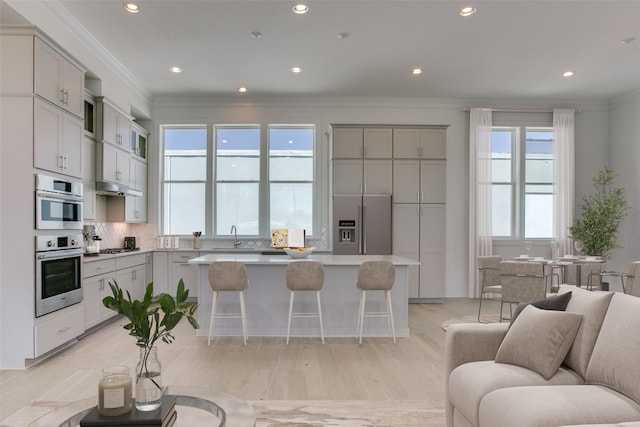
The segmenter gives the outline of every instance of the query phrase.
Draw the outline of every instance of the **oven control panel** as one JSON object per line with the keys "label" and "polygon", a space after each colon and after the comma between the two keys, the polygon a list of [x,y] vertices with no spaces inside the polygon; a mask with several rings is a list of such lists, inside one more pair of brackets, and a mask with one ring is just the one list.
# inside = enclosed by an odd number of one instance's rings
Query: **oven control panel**
{"label": "oven control panel", "polygon": [[48,251],[66,249],[80,249],[83,245],[83,239],[82,234],[71,234],[67,235],[42,235],[36,236],[36,252]]}

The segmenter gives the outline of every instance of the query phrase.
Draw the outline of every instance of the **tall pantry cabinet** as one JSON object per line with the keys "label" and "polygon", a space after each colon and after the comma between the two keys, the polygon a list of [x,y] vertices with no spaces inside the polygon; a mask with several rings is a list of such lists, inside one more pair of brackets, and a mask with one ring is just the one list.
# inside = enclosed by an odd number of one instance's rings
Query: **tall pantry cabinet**
{"label": "tall pantry cabinet", "polygon": [[359,126],[335,125],[332,131],[333,194],[392,194],[392,240],[393,254],[421,262],[419,267],[409,267],[409,297],[411,302],[441,302],[445,293],[446,163],[446,126]]}
{"label": "tall pantry cabinet", "polygon": [[445,292],[445,275],[446,261],[445,257],[446,195],[446,127],[430,127],[428,128],[394,128],[393,166],[393,254],[420,261],[419,269],[410,272],[409,298],[414,301],[441,302]]}

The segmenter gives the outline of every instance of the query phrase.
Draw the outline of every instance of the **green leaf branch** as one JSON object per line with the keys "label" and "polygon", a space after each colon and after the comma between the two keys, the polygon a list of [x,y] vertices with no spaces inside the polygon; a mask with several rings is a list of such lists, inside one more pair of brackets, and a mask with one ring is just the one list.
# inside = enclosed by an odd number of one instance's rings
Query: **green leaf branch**
{"label": "green leaf branch", "polygon": [[585,253],[594,256],[600,256],[605,260],[609,258],[613,250],[620,247],[617,243],[617,235],[620,224],[631,208],[626,199],[624,188],[615,187],[616,174],[610,168],[606,167],[593,178],[594,193],[584,196],[580,207],[581,217],[574,220],[573,225],[569,227],[569,232],[574,239],[582,241]]}
{"label": "green leaf branch", "polygon": [[162,293],[153,296],[153,281],[147,285],[144,296],[142,300],[133,300],[128,290],[124,291],[115,280],[109,283],[113,296],[108,296],[103,299],[104,306],[126,317],[130,321],[123,326],[136,340],[136,345],[144,349],[140,373],[137,373],[139,378],[148,373],[147,362],[152,349],[159,339],[170,345],[175,339],[171,332],[180,322],[185,317],[194,329],[198,329],[199,325],[195,317],[195,313],[198,307],[197,303],[187,302],[189,290],[185,289],[184,282],[180,278],[175,297],[166,293]]}

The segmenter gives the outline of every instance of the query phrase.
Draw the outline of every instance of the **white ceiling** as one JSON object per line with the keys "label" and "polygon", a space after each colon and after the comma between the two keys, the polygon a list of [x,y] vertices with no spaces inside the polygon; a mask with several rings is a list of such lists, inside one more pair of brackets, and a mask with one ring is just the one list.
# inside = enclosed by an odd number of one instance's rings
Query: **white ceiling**
{"label": "white ceiling", "polygon": [[[293,0],[139,0],[140,13],[133,15],[124,11],[123,0],[60,0],[60,4],[79,21],[153,94],[194,94],[235,95],[238,86],[246,86],[249,92],[243,96],[306,96],[469,98],[501,98],[606,100],[640,88],[640,1],[594,0],[477,0],[467,2],[477,7],[477,14],[468,18],[459,17],[458,12],[466,3],[454,0],[310,0],[310,13],[300,16],[292,13]],[[21,1],[36,3],[41,0],[6,0],[19,11]],[[409,71],[416,66],[425,68],[422,76],[412,76]],[[177,75],[167,71],[171,65],[178,65],[185,70]],[[296,75],[289,71],[292,66],[303,66],[303,73]],[[575,70],[574,78],[561,77],[565,70]],[[620,42],[631,37],[639,39],[629,45]],[[262,38],[251,37],[253,31],[262,32]],[[336,36],[346,31],[350,35],[342,40]],[[9,13],[3,13],[2,22],[12,18]]]}

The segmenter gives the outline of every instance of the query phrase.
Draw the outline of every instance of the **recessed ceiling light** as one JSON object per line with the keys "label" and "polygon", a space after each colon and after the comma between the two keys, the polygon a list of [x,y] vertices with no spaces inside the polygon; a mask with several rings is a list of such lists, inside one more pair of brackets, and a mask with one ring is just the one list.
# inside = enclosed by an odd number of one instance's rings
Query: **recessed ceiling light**
{"label": "recessed ceiling light", "polygon": [[262,33],[259,31],[253,31],[252,33],[251,31],[251,36],[256,39],[258,39],[262,37]]}
{"label": "recessed ceiling light", "polygon": [[627,45],[632,43],[635,42],[636,38],[634,37],[629,37],[621,41],[621,43]]}
{"label": "recessed ceiling light", "polygon": [[418,67],[411,69],[411,74],[415,75],[419,75],[423,73],[423,69],[419,67]]}
{"label": "recessed ceiling light", "polygon": [[337,38],[342,40],[347,38],[349,37],[349,33],[347,32],[341,32],[337,34]]}
{"label": "recessed ceiling light", "polygon": [[302,67],[296,66],[295,66],[290,69],[290,71],[293,73],[301,73],[303,71]]}
{"label": "recessed ceiling light", "polygon": [[464,7],[460,10],[459,15],[463,17],[467,17],[472,15],[476,12],[476,8],[475,8],[471,6],[467,6],[465,7]]}
{"label": "recessed ceiling light", "polygon": [[566,71],[563,73],[563,77],[569,77],[574,76],[574,72],[572,71]]}
{"label": "recessed ceiling light", "polygon": [[247,88],[242,86],[243,87],[239,87],[238,90],[239,93],[245,93],[247,92]]}
{"label": "recessed ceiling light", "polygon": [[302,3],[297,3],[299,4],[294,5],[292,9],[294,13],[299,14],[304,14],[308,12],[309,11],[309,7],[306,5]]}
{"label": "recessed ceiling light", "polygon": [[177,66],[173,66],[169,68],[170,71],[174,73],[181,73],[183,71],[182,68],[181,68]]}
{"label": "recessed ceiling light", "polygon": [[125,3],[124,6],[124,8],[127,12],[134,13],[134,14],[139,12],[140,10],[138,5],[134,3]]}

